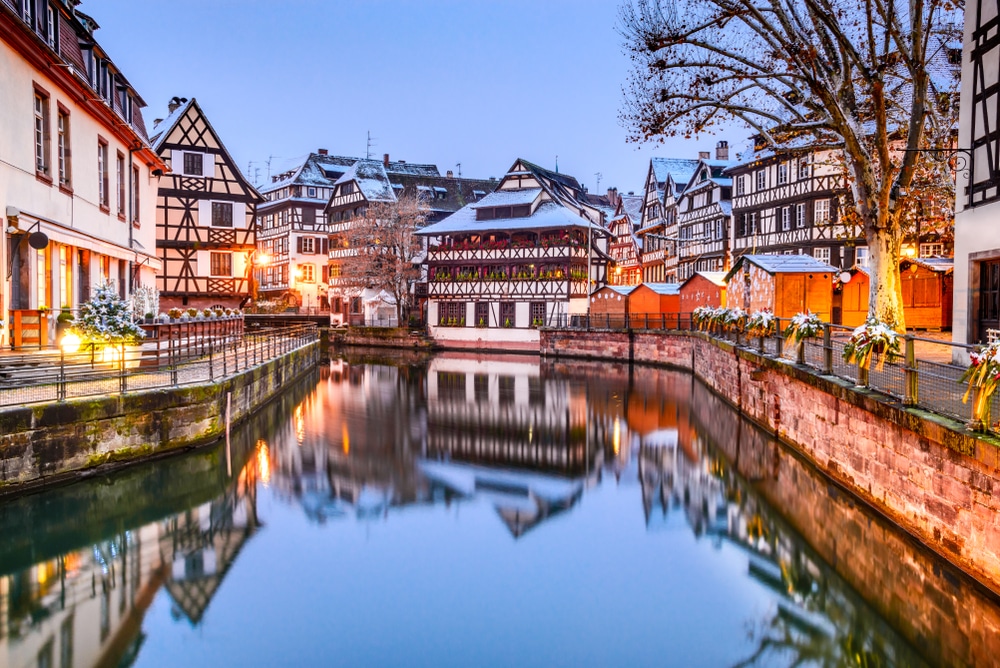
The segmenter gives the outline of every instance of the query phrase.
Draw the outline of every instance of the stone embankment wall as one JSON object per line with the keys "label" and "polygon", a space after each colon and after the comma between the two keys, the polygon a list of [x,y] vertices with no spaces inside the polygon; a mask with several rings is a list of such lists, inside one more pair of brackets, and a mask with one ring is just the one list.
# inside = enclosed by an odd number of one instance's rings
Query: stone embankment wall
{"label": "stone embankment wall", "polygon": [[330,344],[334,346],[343,346],[405,348],[430,349],[434,346],[433,341],[419,333],[414,333],[407,329],[370,327],[352,327],[344,329],[329,329]]}
{"label": "stone embankment wall", "polygon": [[213,442],[225,435],[227,405],[231,405],[230,421],[234,426],[283,391],[287,385],[316,366],[320,355],[318,341],[220,382],[13,408],[0,411],[0,495],[23,492],[46,485],[89,475],[99,468],[103,469]]}
{"label": "stone embankment wall", "polygon": [[1000,593],[1000,474],[997,442],[968,431],[960,423],[904,406],[839,379],[823,377],[784,361],[771,359],[697,333],[590,332],[586,333],[545,330],[541,342],[541,356],[625,360],[668,365],[692,371],[707,386],[746,416],[790,445],[816,467],[939,554]]}

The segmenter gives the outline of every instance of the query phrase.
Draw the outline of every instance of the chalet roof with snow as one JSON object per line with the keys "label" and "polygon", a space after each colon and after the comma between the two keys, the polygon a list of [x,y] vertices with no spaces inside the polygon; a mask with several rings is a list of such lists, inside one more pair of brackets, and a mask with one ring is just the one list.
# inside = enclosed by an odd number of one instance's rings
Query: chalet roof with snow
{"label": "chalet roof with snow", "polygon": [[381,161],[373,160],[359,160],[350,167],[334,184],[341,184],[353,181],[367,201],[372,202],[380,201],[385,202],[392,202],[396,200],[394,191]]}
{"label": "chalet roof with snow", "polygon": [[680,283],[644,283],[640,284],[657,294],[665,296],[679,295]]}
{"label": "chalet roof with snow", "polygon": [[732,268],[726,275],[724,280],[728,283],[741,268],[744,263],[750,263],[762,269],[770,274],[787,273],[833,273],[839,271],[830,265],[819,260],[810,255],[802,255],[794,254],[782,255],[746,254],[739,257]]}
{"label": "chalet roof with snow", "polygon": [[700,161],[696,159],[666,158],[653,157],[650,161],[651,166],[658,184],[665,184],[669,176],[678,187],[682,188],[689,182],[696,171]]}
{"label": "chalet roof with snow", "polygon": [[[935,257],[931,258],[901,258],[900,263],[901,271],[906,266],[913,264],[931,271],[939,273],[948,274],[953,273],[954,267],[954,262],[952,258],[942,258]],[[848,270],[852,273],[862,273],[868,276],[870,268],[855,264]]]}
{"label": "chalet roof with snow", "polygon": [[469,204],[438,223],[422,228],[417,234],[429,236],[463,233],[474,233],[544,229],[559,229],[596,227],[586,219],[556,202],[548,201],[541,204],[530,216],[515,218],[501,218],[481,221],[476,219],[476,210]]}
{"label": "chalet roof with snow", "polygon": [[697,271],[680,285],[685,285],[697,276],[701,277],[720,287],[726,287],[726,272]]}
{"label": "chalet roof with snow", "polygon": [[638,286],[634,285],[623,286],[617,285],[606,285],[594,290],[591,295],[597,294],[603,290],[609,290],[614,292],[623,296],[627,296],[633,292]]}
{"label": "chalet roof with snow", "polygon": [[470,205],[474,209],[483,207],[506,206],[510,206],[524,204],[533,204],[540,196],[543,191],[540,187],[538,188],[528,188],[513,190],[497,190],[485,196],[482,200]]}
{"label": "chalet roof with snow", "polygon": [[621,197],[620,208],[621,212],[628,215],[632,221],[633,225],[637,225],[641,219],[644,198],[640,196],[628,195]]}

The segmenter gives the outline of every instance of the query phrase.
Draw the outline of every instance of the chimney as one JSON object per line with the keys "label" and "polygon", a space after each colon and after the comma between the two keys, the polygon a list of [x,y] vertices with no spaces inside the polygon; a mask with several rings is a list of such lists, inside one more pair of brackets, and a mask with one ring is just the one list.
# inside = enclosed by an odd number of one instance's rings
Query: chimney
{"label": "chimney", "polygon": [[453,171],[451,170],[447,170],[446,173],[446,178],[453,178]]}
{"label": "chimney", "polygon": [[390,157],[388,153],[383,154],[383,166],[385,167],[389,167],[390,161]]}
{"label": "chimney", "polygon": [[172,114],[175,111],[183,104],[187,102],[187,98],[183,98],[176,96],[169,101],[168,106],[168,112]]}
{"label": "chimney", "polygon": [[700,151],[698,154],[698,158],[701,159],[709,159],[710,157],[710,152],[706,151]]}
{"label": "chimney", "polygon": [[628,195],[630,196],[634,196],[634,191],[628,191]]}
{"label": "chimney", "polygon": [[610,205],[614,207],[617,206],[618,202],[617,188],[609,187],[607,190],[607,198]]}
{"label": "chimney", "polygon": [[725,161],[729,160],[729,151],[728,142],[724,140],[717,142],[716,151],[716,159],[721,161]]}
{"label": "chimney", "polygon": [[327,156],[328,154],[328,150],[324,148],[321,148],[317,151],[320,156]]}

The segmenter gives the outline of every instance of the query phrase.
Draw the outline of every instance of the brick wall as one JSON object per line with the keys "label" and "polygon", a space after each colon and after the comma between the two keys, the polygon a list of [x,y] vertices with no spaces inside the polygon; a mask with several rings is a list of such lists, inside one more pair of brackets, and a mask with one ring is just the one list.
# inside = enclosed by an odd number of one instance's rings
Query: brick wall
{"label": "brick wall", "polygon": [[846,381],[813,375],[808,371],[696,333],[635,333],[631,342],[626,332],[564,332],[544,331],[541,340],[541,356],[599,358],[663,364],[692,370],[706,385],[755,422],[791,445],[818,469],[852,491],[925,544],[995,590],[1000,592],[1000,515],[995,490],[1000,497],[997,442],[970,433],[959,423],[898,405],[873,392],[857,389]]}

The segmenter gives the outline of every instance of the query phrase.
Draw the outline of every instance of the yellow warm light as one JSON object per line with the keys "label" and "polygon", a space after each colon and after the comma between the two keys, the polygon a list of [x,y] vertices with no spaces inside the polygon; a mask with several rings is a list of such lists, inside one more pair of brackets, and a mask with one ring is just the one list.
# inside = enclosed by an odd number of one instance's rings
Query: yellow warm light
{"label": "yellow warm light", "polygon": [[345,455],[348,455],[350,451],[350,442],[349,433],[347,428],[346,423],[342,423],[342,441],[343,451]]}
{"label": "yellow warm light", "polygon": [[303,446],[305,435],[305,428],[304,413],[302,405],[300,405],[295,408],[294,413],[296,439],[299,446]]}
{"label": "yellow warm light", "polygon": [[912,246],[906,246],[901,249],[901,254],[903,257],[912,258],[916,257],[917,253],[917,249]]}
{"label": "yellow warm light", "polygon": [[257,462],[260,478],[265,487],[268,486],[271,477],[269,455],[269,450],[267,444],[261,439],[257,444]]}
{"label": "yellow warm light", "polygon": [[270,260],[269,256],[265,253],[257,253],[254,259],[254,264],[261,266],[268,264]]}
{"label": "yellow warm light", "polygon": [[68,331],[63,337],[60,342],[60,346],[63,352],[69,354],[73,354],[79,351],[82,342],[79,336],[71,331]]}
{"label": "yellow warm light", "polygon": [[619,418],[615,418],[613,430],[613,451],[616,456],[619,454],[620,450],[621,430],[621,426]]}

